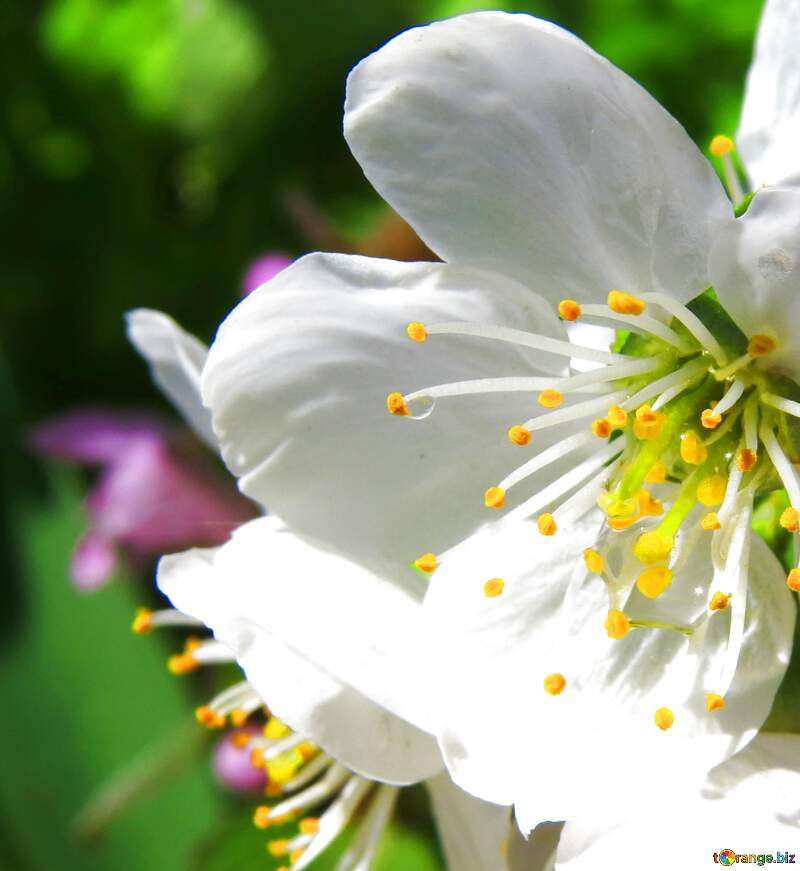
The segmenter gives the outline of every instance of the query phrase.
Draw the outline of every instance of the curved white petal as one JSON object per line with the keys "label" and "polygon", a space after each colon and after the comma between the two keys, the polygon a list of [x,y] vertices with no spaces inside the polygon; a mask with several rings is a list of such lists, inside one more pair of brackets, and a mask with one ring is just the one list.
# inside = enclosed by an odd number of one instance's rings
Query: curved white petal
{"label": "curved white petal", "polygon": [[[730,848],[737,854],[773,855],[773,863],[777,864],[776,852],[796,850],[800,833],[800,736],[760,734],[747,748],[710,773],[703,796],[689,791],[652,789],[637,813],[625,819],[603,821],[598,817],[569,821],[564,828],[559,846],[556,868],[571,871],[602,867],[613,867],[622,871],[635,871],[642,867],[642,856],[648,854],[647,867],[662,871],[676,867],[701,868],[715,861],[713,854]],[[767,859],[756,859],[755,864],[767,865]],[[667,830],[680,834],[668,838]]]}
{"label": "curved white petal", "polygon": [[512,276],[548,298],[602,299],[615,286],[629,291],[662,290],[687,300],[706,288],[706,250],[715,230],[732,212],[715,174],[680,125],[640,86],[574,36],[552,24],[526,15],[480,12],[406,31],[360,63],[349,76],[345,112],[345,137],[371,183],[443,260],[486,267]]}
{"label": "curved white petal", "polygon": [[431,799],[434,817],[449,871],[503,871],[506,864],[504,856],[510,831],[510,815],[508,807],[490,804],[475,798],[457,787],[445,771],[425,782]]}
{"label": "curved white petal", "polygon": [[[609,606],[604,581],[585,573],[581,551],[595,541],[600,521],[578,523],[550,538],[539,537],[532,523],[485,529],[449,554],[435,574],[424,606],[432,635],[438,642],[441,660],[441,748],[456,783],[474,794],[499,803],[515,803],[520,828],[527,832],[543,820],[567,819],[612,803],[617,810],[637,795],[640,782],[699,782],[709,769],[747,743],[766,716],[789,659],[795,611],[779,565],[764,543],[754,537],[748,600],[749,613],[739,667],[723,711],[705,712],[705,692],[713,692],[726,653],[729,613],[714,614],[701,645],[691,651],[681,632],[639,628],[620,641],[609,639],[603,627]],[[684,558],[663,601],[645,599],[635,589],[623,607],[631,620],[671,621],[681,598],[687,625],[705,611],[711,577],[710,537],[705,536]],[[563,673],[568,685],[561,695],[551,696],[542,689],[545,675]],[[664,733],[653,724],[656,709],[670,707],[675,718],[673,727]],[[576,579],[582,584],[564,620],[560,608],[568,585]],[[501,596],[485,598],[483,583],[494,576],[506,581]]]}
{"label": "curved white petal", "polygon": [[800,337],[797,326],[800,315],[800,186],[797,179],[763,189],[757,193],[746,213],[726,227],[718,236],[711,251],[709,266],[711,280],[724,307],[748,336],[761,333],[773,335],[778,341],[778,349],[763,361],[767,366],[784,368],[795,380],[800,380]]}
{"label": "curved white petal", "polygon": [[203,406],[200,388],[200,375],[209,350],[197,338],[183,330],[172,318],[160,312],[147,309],[137,309],[126,313],[127,336],[138,352],[148,363],[154,382],[174,404],[198,436],[216,451],[217,443],[211,424],[210,414]]}
{"label": "curved white petal", "polygon": [[404,566],[424,552],[438,552],[464,537],[484,519],[483,492],[528,457],[506,439],[506,428],[535,414],[535,397],[518,393],[444,398],[424,421],[393,417],[385,408],[390,391],[409,392],[442,383],[488,377],[562,373],[567,360],[502,342],[456,335],[432,335],[422,344],[410,341],[405,330],[408,322],[474,321],[558,334],[562,330],[549,306],[511,280],[443,264],[410,264],[351,256],[317,254],[301,259],[243,301],[221,326],[203,376],[204,399],[211,409],[225,460],[245,491],[300,532],[309,534],[358,559],[380,566]]}
{"label": "curved white petal", "polygon": [[157,584],[178,609],[202,621],[232,650],[248,678],[271,709],[297,731],[309,737],[350,768],[367,776],[396,783],[414,782],[441,770],[441,760],[434,740],[418,727],[432,728],[421,667],[419,640],[422,607],[411,591],[407,591],[293,535],[274,517],[251,521],[235,532],[230,542],[217,550],[195,550],[161,559]]}
{"label": "curved white petal", "polygon": [[748,74],[744,102],[736,139],[744,163],[754,188],[775,183],[800,170],[800,63],[797,58],[800,41],[800,7],[795,0],[766,0],[759,25],[753,60]]}

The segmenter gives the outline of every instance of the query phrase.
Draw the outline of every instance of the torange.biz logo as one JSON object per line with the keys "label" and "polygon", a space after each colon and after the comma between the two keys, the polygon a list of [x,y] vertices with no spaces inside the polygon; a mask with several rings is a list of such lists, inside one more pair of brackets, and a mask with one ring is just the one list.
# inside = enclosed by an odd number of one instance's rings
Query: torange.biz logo
{"label": "torange.biz logo", "polygon": [[725,849],[717,853],[713,853],[713,861],[718,864],[728,867],[737,863],[754,865],[762,867],[766,864],[795,864],[795,854],[784,851],[780,851],[774,854],[770,853],[745,853],[739,854],[730,849]]}

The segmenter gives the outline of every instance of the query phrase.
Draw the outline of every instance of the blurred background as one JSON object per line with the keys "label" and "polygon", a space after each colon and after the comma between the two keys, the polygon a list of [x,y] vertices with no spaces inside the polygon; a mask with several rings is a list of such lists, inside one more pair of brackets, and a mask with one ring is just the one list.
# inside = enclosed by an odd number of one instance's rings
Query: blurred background
{"label": "blurred background", "polygon": [[[427,253],[371,191],[342,139],[340,118],[348,68],[405,27],[485,7],[530,12],[568,27],[639,81],[680,120],[703,149],[714,133],[734,133],[761,0],[563,0],[483,3],[464,0],[13,0],[0,6],[5,74],[0,85],[0,207],[4,216],[0,283],[0,461],[2,465],[0,655],[0,773],[0,869],[15,871],[165,869],[206,871],[276,867],[249,821],[257,799],[226,787],[209,765],[214,738],[195,725],[192,710],[213,689],[206,676],[175,679],[163,665],[182,639],[167,632],[138,639],[129,630],[136,605],[153,603],[151,553],[171,546],[134,522],[138,499],[160,500],[163,482],[189,483],[225,517],[246,516],[250,509],[230,494],[224,474],[179,426],[123,335],[123,313],[140,305],[164,310],[206,342],[253,278],[250,268],[272,269],[263,254],[291,257],[316,249],[354,251],[416,260]],[[382,852],[380,869],[439,869],[441,865],[421,795],[408,794]],[[172,549],[191,545],[192,528],[181,530]]]}

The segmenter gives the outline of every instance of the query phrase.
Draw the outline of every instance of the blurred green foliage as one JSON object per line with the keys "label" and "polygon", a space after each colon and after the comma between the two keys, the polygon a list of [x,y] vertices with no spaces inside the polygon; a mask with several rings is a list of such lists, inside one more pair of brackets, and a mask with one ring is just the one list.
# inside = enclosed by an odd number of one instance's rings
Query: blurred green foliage
{"label": "blurred green foliage", "polygon": [[[476,8],[498,8],[535,13],[570,28],[638,80],[680,120],[703,148],[714,133],[734,131],[761,0],[537,0],[488,3],[463,0],[36,0],[0,5],[5,76],[0,81],[0,208],[3,214],[4,253],[0,265],[0,436],[4,605],[0,615],[0,691],[11,704],[0,729],[3,776],[0,780],[0,869],[215,869],[265,867],[262,835],[241,827],[250,809],[226,802],[209,780],[205,749],[173,761],[179,772],[161,789],[132,805],[94,845],[76,841],[72,827],[77,812],[107,781],[167,754],[196,699],[189,686],[168,679],[159,642],[128,637],[127,626],[133,606],[145,595],[124,581],[92,597],[79,597],[66,582],[66,561],[82,524],[75,478],[45,479],[20,450],[25,429],[36,420],[80,403],[160,404],[143,368],[123,340],[122,313],[135,305],[162,308],[205,339],[234,302],[247,261],[269,248],[299,253],[317,246],[298,218],[298,200],[331,217],[344,239],[366,227],[381,207],[340,136],[345,75],[354,63],[405,27]],[[384,869],[437,867],[430,842],[400,825]]]}

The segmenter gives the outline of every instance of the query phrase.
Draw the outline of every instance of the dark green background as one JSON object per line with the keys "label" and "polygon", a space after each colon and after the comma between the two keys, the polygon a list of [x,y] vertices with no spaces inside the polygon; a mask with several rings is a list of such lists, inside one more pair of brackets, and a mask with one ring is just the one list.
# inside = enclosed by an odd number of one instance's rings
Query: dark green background
{"label": "dark green background", "polygon": [[[235,299],[246,262],[267,249],[297,254],[316,247],[286,206],[301,196],[332,221],[346,244],[353,244],[382,208],[343,143],[340,130],[345,75],[356,61],[405,27],[464,10],[491,7],[539,14],[570,28],[646,86],[704,147],[713,133],[734,131],[760,3],[756,0],[564,0],[491,4],[430,0],[12,0],[0,5],[4,76],[0,88],[0,207],[3,217],[0,271],[0,455],[3,475],[0,636],[0,869],[216,869],[269,867],[261,836],[246,825],[250,805],[239,806],[221,793],[208,774],[203,736],[191,738],[191,707],[204,699],[202,684],[171,679],[162,666],[169,638],[133,638],[128,631],[130,616],[150,579],[123,578],[94,596],[79,596],[67,583],[65,561],[84,523],[80,506],[85,480],[67,469],[43,469],[20,448],[27,428],[52,413],[87,402],[164,407],[122,336],[122,312],[140,304],[164,309],[206,340]],[[92,844],[75,840],[73,820],[89,798],[123,768],[164,767],[177,775],[128,809]],[[423,834],[401,828],[392,835],[385,868],[436,868],[435,852]]]}

